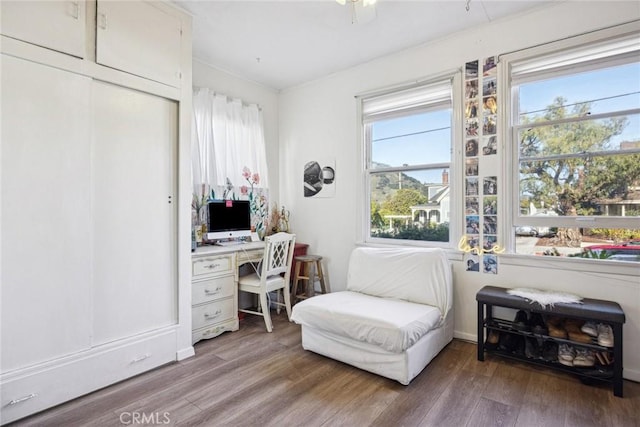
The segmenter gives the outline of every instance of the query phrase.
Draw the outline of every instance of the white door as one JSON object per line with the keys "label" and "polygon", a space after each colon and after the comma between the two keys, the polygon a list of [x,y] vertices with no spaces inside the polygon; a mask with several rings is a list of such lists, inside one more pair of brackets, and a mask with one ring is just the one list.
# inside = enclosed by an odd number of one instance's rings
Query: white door
{"label": "white door", "polygon": [[1,91],[2,130],[1,135],[1,297],[1,357],[3,373],[89,348],[91,331],[91,286],[90,135],[90,79],[2,54]]}
{"label": "white door", "polygon": [[177,323],[176,224],[175,165],[177,138],[177,105],[173,101],[102,82],[95,82],[92,91],[94,106],[94,148],[93,152],[94,284],[93,300],[94,310],[94,345]]}
{"label": "white door", "polygon": [[101,64],[176,87],[180,87],[181,77],[181,22],[179,18],[164,11],[151,3],[127,1],[103,1],[98,1],[96,44],[96,61]]}
{"label": "white door", "polygon": [[86,6],[84,0],[71,1],[57,0],[31,1],[18,0],[2,0],[0,4],[1,12],[1,31],[4,35],[78,57],[84,57],[85,51],[85,21]]}

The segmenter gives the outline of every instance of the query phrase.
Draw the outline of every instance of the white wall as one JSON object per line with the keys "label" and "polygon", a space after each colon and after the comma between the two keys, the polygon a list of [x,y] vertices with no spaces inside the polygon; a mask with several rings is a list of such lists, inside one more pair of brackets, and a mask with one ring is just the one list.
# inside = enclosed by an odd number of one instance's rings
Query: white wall
{"label": "white wall", "polygon": [[[558,2],[522,15],[463,32],[439,41],[401,52],[283,92],[280,96],[280,199],[291,211],[291,224],[300,241],[310,244],[310,250],[325,257],[329,280],[333,290],[344,289],[349,254],[356,244],[356,234],[358,205],[357,182],[360,178],[355,94],[408,82],[463,66],[465,62],[529,47],[640,18],[640,7],[634,2]],[[499,274],[491,275],[465,272],[460,261],[454,261],[455,275],[455,336],[474,340],[476,331],[476,312],[475,293],[483,286],[489,284],[506,287],[528,286],[569,291],[586,297],[614,300],[621,304],[627,316],[624,332],[625,377],[640,381],[640,284],[637,276],[594,274],[548,268],[541,259],[539,266],[529,267],[501,265]],[[306,161],[329,156],[336,157],[336,192],[334,198],[304,198],[302,191],[302,167]]]}
{"label": "white wall", "polygon": [[193,87],[207,87],[215,91],[233,98],[238,98],[247,103],[256,103],[262,108],[264,124],[267,164],[269,168],[270,200],[270,205],[279,201],[279,140],[278,125],[279,118],[278,103],[278,92],[265,86],[239,78],[194,59],[193,64]]}

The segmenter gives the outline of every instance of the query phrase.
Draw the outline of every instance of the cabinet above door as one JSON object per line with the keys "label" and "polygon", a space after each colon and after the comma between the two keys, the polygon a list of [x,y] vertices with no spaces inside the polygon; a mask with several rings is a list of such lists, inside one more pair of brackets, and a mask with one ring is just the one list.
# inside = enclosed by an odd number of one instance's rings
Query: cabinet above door
{"label": "cabinet above door", "polygon": [[181,22],[179,18],[162,9],[162,5],[143,2],[109,1],[97,1],[96,46],[96,59],[97,63],[175,87],[181,87],[181,41],[182,35]]}
{"label": "cabinet above door", "polygon": [[74,1],[48,0],[42,1],[8,1],[2,0],[0,4],[1,12],[1,33],[6,36],[78,57],[83,59],[85,52],[86,5],[84,0]]}

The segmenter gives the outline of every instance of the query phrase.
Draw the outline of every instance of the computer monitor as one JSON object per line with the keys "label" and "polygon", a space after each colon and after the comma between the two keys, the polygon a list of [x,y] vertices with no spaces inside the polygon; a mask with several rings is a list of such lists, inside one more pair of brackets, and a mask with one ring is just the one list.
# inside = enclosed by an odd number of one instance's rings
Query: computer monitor
{"label": "computer monitor", "polygon": [[208,230],[207,237],[209,240],[236,239],[242,237],[249,237],[251,234],[251,220],[250,203],[246,200],[213,200],[208,202]]}

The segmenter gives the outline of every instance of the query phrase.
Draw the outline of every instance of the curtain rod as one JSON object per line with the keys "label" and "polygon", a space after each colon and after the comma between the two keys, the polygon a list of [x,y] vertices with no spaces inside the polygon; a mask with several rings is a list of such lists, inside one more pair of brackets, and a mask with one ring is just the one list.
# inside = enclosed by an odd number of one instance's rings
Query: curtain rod
{"label": "curtain rod", "polygon": [[262,111],[262,108],[260,104],[256,103],[250,103],[241,99],[236,97],[237,98],[229,97],[231,96],[216,91],[210,88],[206,87],[193,86],[193,89],[196,90],[205,89],[213,92],[214,95],[224,96],[233,100],[237,99],[241,102],[243,106],[248,107],[252,105],[256,105],[259,111]]}

